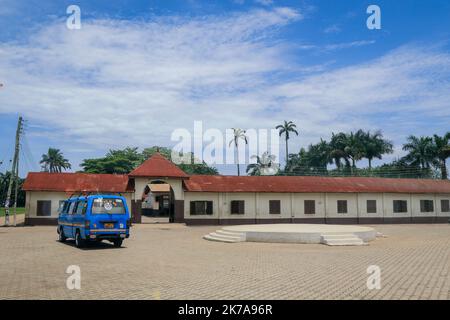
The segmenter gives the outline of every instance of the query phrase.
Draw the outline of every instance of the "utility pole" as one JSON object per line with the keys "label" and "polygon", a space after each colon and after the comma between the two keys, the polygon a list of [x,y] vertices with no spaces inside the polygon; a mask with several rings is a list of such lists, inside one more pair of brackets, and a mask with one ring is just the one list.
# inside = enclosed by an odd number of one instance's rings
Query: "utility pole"
{"label": "utility pole", "polygon": [[19,161],[20,137],[22,133],[23,127],[23,117],[19,116],[15,140],[15,149],[12,166],[11,175],[8,187],[7,193],[7,197],[5,203],[5,225],[9,227],[9,207],[11,199],[12,187],[15,181],[15,187],[14,210],[14,227],[16,224],[16,211],[17,205],[18,183]]}

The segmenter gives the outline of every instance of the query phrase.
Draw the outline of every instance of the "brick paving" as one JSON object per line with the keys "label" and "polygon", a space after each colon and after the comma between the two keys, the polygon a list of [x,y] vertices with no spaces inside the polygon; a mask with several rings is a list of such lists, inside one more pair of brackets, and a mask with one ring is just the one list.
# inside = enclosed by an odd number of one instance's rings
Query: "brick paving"
{"label": "brick paving", "polygon": [[[446,299],[450,299],[450,225],[376,225],[376,229],[388,236],[361,247],[330,247],[322,245],[290,244],[238,243],[228,244],[203,240],[201,236],[216,229],[215,227],[188,227],[178,224],[160,224],[133,225],[131,238],[125,241],[123,248],[116,249],[107,243],[81,250],[74,247],[72,242],[64,244],[58,242],[55,227],[34,227],[0,228],[0,299],[7,299]],[[66,288],[66,268],[70,265],[80,265],[82,275],[81,290],[70,290]],[[366,286],[367,275],[366,270],[369,265],[378,265],[381,269],[381,290],[368,290]]]}

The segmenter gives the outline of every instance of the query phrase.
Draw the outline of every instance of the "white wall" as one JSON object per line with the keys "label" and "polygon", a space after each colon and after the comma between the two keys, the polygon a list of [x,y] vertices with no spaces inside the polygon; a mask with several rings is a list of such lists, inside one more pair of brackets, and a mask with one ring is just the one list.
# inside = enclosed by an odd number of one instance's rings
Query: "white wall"
{"label": "white wall", "polygon": [[[195,192],[185,192],[184,216],[188,219],[218,218],[223,219],[251,219],[304,218],[384,218],[434,217],[432,216],[450,217],[450,212],[442,213],[440,199],[450,199],[450,194],[407,194],[385,193],[303,193],[217,193]],[[213,201],[213,216],[190,216],[190,202],[196,200]],[[245,215],[234,215],[230,214],[232,200],[245,200]],[[407,200],[407,213],[393,213],[393,200]],[[434,200],[434,212],[428,213],[420,212],[420,200]],[[281,200],[281,215],[269,214],[269,200]],[[304,200],[315,200],[316,214],[304,214]],[[337,213],[337,200],[347,200],[347,214]],[[367,213],[367,200],[376,200],[377,213]]]}
{"label": "white wall", "polygon": [[[329,193],[325,195],[326,207],[326,218],[356,218],[358,214],[357,194],[353,193],[341,193],[331,194]],[[347,213],[337,213],[337,200],[347,200]]]}
{"label": "white wall", "polygon": [[[35,218],[57,218],[58,216],[59,201],[68,199],[71,195],[64,192],[52,192],[30,191],[26,191],[26,198],[25,211],[26,217]],[[51,200],[51,216],[37,216],[37,200]],[[126,199],[129,210],[131,213],[131,203],[132,193],[123,193],[122,195]]]}
{"label": "white wall", "polygon": [[[187,219],[217,219],[219,216],[219,205],[220,207],[219,198],[219,193],[199,192],[185,192],[184,211],[184,217]],[[213,215],[190,215],[190,201],[213,201]]]}
{"label": "white wall", "polygon": [[[256,218],[259,219],[287,219],[291,218],[291,211],[292,207],[291,198],[291,193],[256,193],[257,201],[257,211]],[[270,214],[269,205],[269,200],[280,200],[280,214]]]}
{"label": "white wall", "polygon": [[[383,218],[383,207],[384,209],[383,200],[383,194],[379,193],[361,193],[357,195],[358,199],[358,216],[361,218]],[[375,200],[376,202],[376,213],[368,213],[367,210],[367,200]]]}
{"label": "white wall", "polygon": [[[293,212],[294,218],[325,218],[325,193],[292,193],[293,208]],[[304,200],[315,200],[315,214],[305,214],[304,207]]]}

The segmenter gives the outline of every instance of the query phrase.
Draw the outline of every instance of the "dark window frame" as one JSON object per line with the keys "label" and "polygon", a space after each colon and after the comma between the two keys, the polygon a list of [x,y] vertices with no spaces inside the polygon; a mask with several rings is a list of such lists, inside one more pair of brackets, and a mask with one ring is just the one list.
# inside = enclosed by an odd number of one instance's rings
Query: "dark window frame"
{"label": "dark window frame", "polygon": [[277,214],[277,215],[281,214],[281,200],[269,200],[269,214]]}
{"label": "dark window frame", "polygon": [[[441,212],[450,212],[450,200],[448,199],[441,199]],[[444,204],[445,202],[445,206]]]}
{"label": "dark window frame", "polygon": [[[190,215],[196,215],[194,216],[203,215],[213,215],[213,201],[201,200],[196,200],[194,201],[190,201]],[[202,210],[198,210],[200,206],[201,205],[203,206]]]}
{"label": "dark window frame", "polygon": [[340,214],[347,214],[348,212],[348,200],[337,200],[337,213]]}
{"label": "dark window frame", "polygon": [[396,213],[407,213],[408,211],[408,201],[406,200],[393,200],[393,212]]}
{"label": "dark window frame", "polygon": [[244,215],[245,213],[245,200],[232,200],[230,203],[230,214],[235,215]]}
{"label": "dark window frame", "polygon": [[304,200],[304,214],[316,214],[316,209],[315,200]]}
{"label": "dark window frame", "polygon": [[[37,200],[36,205],[36,216],[43,217],[47,217],[51,216],[51,200]],[[43,214],[45,210],[47,210],[49,211],[45,213],[47,214]]]}
{"label": "dark window frame", "polygon": [[[367,199],[366,202],[366,212],[369,213],[377,213],[377,200],[371,199]],[[370,202],[370,206],[369,204]]]}
{"label": "dark window frame", "polygon": [[430,199],[420,199],[420,212],[423,213],[427,213],[434,212],[434,201]]}

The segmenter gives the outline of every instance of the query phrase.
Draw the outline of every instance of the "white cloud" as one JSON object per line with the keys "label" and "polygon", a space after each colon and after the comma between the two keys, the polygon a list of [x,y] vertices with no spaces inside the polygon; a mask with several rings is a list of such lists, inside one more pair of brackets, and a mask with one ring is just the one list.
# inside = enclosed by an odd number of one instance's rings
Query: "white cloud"
{"label": "white cloud", "polygon": [[256,4],[257,3],[265,6],[267,6],[271,5],[275,2],[272,0],[254,0]]}
{"label": "white cloud", "polygon": [[[361,127],[384,130],[390,138],[398,142],[406,135],[428,129],[428,125],[420,123],[420,112],[441,119],[450,119],[449,101],[450,57],[438,49],[426,49],[416,46],[406,46],[393,51],[373,61],[333,70],[308,66],[311,72],[304,72],[304,67],[292,62],[290,45],[278,39],[275,34],[279,28],[302,19],[302,13],[289,8],[275,8],[229,15],[194,18],[167,17],[145,22],[106,20],[83,21],[82,30],[66,30],[64,21],[59,21],[45,27],[22,43],[4,43],[0,45],[0,74],[6,85],[0,97],[0,113],[22,113],[32,123],[52,128],[48,133],[70,148],[74,142],[77,150],[95,148],[104,149],[129,145],[142,147],[157,144],[169,145],[170,132],[178,127],[192,129],[194,120],[203,120],[205,128],[255,127],[270,128],[284,119],[293,120],[298,124],[301,134],[293,143],[304,145],[330,135],[331,131],[349,130]],[[327,48],[333,50],[368,44],[361,41]],[[400,112],[403,118],[388,122],[390,116]]]}
{"label": "white cloud", "polygon": [[341,29],[337,24],[333,24],[335,25],[332,25],[324,29],[324,33],[338,33],[342,30]]}

